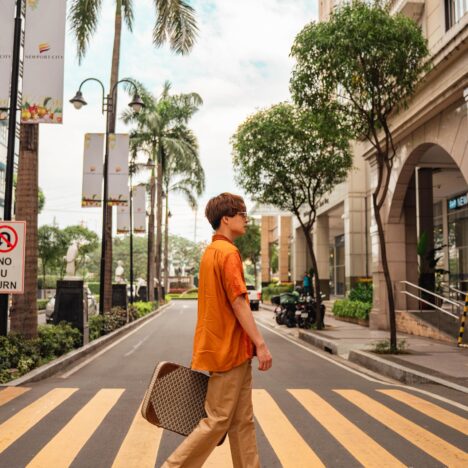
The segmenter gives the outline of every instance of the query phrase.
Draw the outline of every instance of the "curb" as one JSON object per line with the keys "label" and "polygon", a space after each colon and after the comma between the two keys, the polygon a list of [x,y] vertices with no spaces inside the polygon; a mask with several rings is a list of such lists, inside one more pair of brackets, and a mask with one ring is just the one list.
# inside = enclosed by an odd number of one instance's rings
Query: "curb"
{"label": "curb", "polygon": [[299,337],[300,339],[309,343],[318,348],[331,354],[338,355],[338,346],[332,341],[322,337],[320,337],[314,334],[308,333],[303,331],[299,331]]}
{"label": "curb", "polygon": [[153,318],[172,304],[170,302],[160,307],[147,315],[127,324],[120,328],[91,342],[80,348],[72,351],[44,365],[39,367],[20,377],[5,384],[0,385],[0,387],[14,387],[41,380],[51,376],[64,369],[73,363],[107,346],[130,331],[134,329]]}
{"label": "curb", "polygon": [[445,386],[466,394],[468,394],[468,388],[445,379],[418,371],[379,357],[365,351],[351,350],[349,356],[348,360],[380,374],[389,377],[407,384],[428,383],[433,383]]}

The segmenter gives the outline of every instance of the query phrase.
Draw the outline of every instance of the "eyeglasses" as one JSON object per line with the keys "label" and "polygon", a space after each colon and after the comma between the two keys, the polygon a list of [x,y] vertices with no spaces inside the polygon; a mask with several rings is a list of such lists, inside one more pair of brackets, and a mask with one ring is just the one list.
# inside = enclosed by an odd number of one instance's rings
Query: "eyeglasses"
{"label": "eyeglasses", "polygon": [[246,221],[248,217],[248,213],[246,212],[240,212],[236,213],[236,215],[241,215],[239,216],[243,217]]}

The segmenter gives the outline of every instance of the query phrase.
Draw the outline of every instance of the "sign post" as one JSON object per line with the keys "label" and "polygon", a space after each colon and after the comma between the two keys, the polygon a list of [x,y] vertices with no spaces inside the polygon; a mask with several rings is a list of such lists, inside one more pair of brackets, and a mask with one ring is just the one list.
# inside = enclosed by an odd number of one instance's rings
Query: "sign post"
{"label": "sign post", "polygon": [[25,247],[26,222],[22,221],[0,221],[0,294],[24,294],[24,277]]}

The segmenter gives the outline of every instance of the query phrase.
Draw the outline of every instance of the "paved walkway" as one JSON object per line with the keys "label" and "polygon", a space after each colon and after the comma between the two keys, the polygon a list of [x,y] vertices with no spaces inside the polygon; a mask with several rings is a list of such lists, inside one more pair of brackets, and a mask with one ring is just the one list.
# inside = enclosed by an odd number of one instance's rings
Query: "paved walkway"
{"label": "paved walkway", "polygon": [[[407,347],[408,353],[397,355],[374,355],[407,368],[454,382],[459,385],[468,387],[468,348],[457,348],[455,341],[453,345],[422,337],[399,333],[398,340],[405,340]],[[273,307],[267,304],[263,304],[261,309],[258,313],[262,320],[267,320],[271,325],[282,329],[315,345],[347,359],[351,351],[371,351],[376,342],[389,339],[389,331],[372,330],[367,327],[341,321],[335,319],[332,314],[327,312],[325,320],[325,330],[312,330],[288,329],[284,326],[279,326],[274,322]]]}

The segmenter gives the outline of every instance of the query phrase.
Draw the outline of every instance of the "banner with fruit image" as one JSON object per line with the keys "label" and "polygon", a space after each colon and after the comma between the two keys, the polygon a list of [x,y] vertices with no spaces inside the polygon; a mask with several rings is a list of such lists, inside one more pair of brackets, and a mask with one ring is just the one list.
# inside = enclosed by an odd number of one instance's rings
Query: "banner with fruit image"
{"label": "banner with fruit image", "polygon": [[128,184],[129,176],[128,172],[129,160],[129,134],[111,134],[109,137],[109,155],[108,178],[108,205],[125,205],[128,203],[129,193],[129,188]]}
{"label": "banner with fruit image", "polygon": [[[0,86],[0,108],[7,108],[9,104],[10,92],[10,85],[12,69],[12,63],[14,31],[15,1],[9,0],[0,0]],[[6,119],[8,116],[7,112],[0,109],[0,120]]]}
{"label": "banner with fruit image", "polygon": [[26,0],[26,7],[23,84],[21,115],[21,123],[26,124],[51,123],[62,124],[64,72],[65,28],[66,16],[66,0]]}
{"label": "banner with fruit image", "polygon": [[146,187],[143,183],[139,185],[134,187],[133,192],[133,227],[135,233],[146,233]]}
{"label": "banner with fruit image", "polygon": [[117,207],[117,234],[128,234],[130,230],[130,214],[129,205],[125,206],[122,205]]}
{"label": "banner with fruit image", "polygon": [[103,174],[104,134],[85,134],[83,172],[82,195],[82,207],[97,207],[101,206],[103,183]]}

